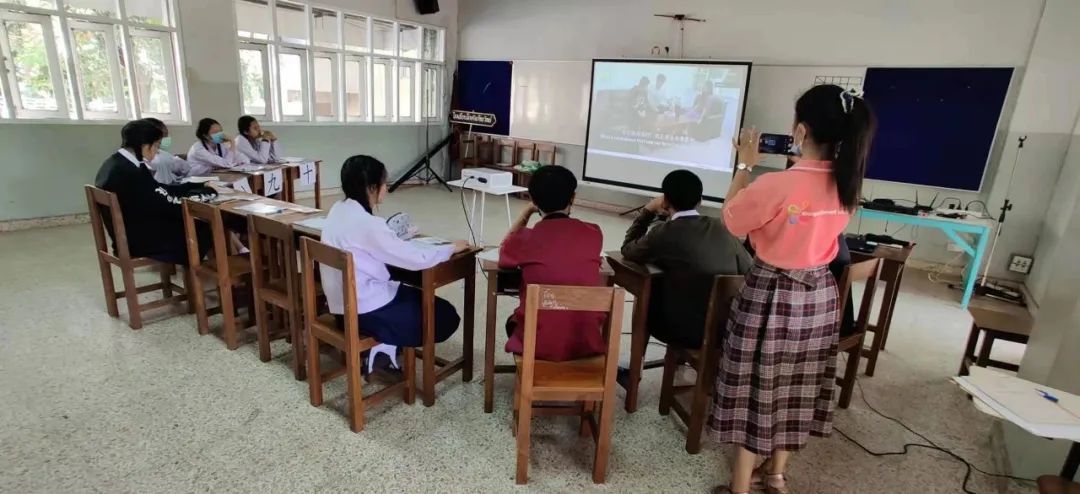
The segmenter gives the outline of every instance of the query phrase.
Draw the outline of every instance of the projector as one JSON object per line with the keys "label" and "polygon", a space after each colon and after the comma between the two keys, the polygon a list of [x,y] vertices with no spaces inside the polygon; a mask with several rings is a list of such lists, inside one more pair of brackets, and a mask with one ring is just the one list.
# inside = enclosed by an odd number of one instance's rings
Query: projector
{"label": "projector", "polygon": [[461,171],[462,181],[466,181],[470,185],[474,185],[482,187],[496,188],[501,187],[508,187],[513,185],[513,175],[509,172],[486,168],[466,168]]}

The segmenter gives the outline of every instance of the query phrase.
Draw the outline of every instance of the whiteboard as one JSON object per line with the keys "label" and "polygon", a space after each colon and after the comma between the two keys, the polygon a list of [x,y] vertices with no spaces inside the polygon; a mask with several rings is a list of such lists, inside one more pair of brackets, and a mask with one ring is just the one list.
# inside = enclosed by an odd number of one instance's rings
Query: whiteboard
{"label": "whiteboard", "polygon": [[[763,133],[790,134],[793,126],[795,102],[801,94],[814,85],[825,83],[837,84],[848,89],[853,87],[861,90],[862,83],[867,67],[754,65],[751,71],[749,91],[743,123],[744,127],[754,126]],[[786,161],[781,157],[768,154],[761,164],[772,167],[783,168]]]}
{"label": "whiteboard", "polygon": [[542,61],[514,60],[512,71],[510,136],[517,138],[583,146],[585,144],[591,81],[592,61]]}

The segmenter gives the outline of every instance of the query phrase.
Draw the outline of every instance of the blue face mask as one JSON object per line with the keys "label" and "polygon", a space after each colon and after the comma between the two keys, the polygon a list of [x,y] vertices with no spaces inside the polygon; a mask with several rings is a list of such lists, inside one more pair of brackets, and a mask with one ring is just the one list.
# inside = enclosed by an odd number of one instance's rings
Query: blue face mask
{"label": "blue face mask", "polygon": [[160,146],[159,145],[160,150],[167,151],[171,148],[171,137],[167,136],[166,136],[161,139]]}
{"label": "blue face mask", "polygon": [[222,130],[222,132],[218,132],[213,134],[210,136],[213,143],[217,144],[221,144],[225,139],[225,134]]}

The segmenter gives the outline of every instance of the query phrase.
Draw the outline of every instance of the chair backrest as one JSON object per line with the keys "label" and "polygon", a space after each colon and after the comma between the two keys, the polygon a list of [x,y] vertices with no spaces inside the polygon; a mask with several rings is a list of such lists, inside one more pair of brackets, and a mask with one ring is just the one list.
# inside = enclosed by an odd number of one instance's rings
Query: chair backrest
{"label": "chair backrest", "polygon": [[298,276],[297,251],[293,229],[291,225],[253,214],[249,219],[249,245],[252,268],[252,279],[255,290],[264,289],[268,282],[283,282],[288,300],[296,300],[298,295],[297,280]]}
{"label": "chair backrest", "polygon": [[107,234],[114,240],[115,256],[122,261],[130,260],[130,256],[125,227],[116,195],[110,192],[92,185],[85,185],[84,188],[86,193],[91,224],[95,240],[95,246],[98,251],[106,254],[110,254]]}
{"label": "chair backrest", "polygon": [[839,317],[843,317],[851,292],[852,286],[855,282],[864,281],[865,285],[862,299],[856,320],[855,334],[865,332],[868,326],[870,314],[878,281],[880,276],[881,260],[875,258],[846,266],[840,280],[839,287]]}
{"label": "chair backrest", "polygon": [[603,330],[607,345],[605,356],[605,387],[609,378],[613,381],[619,355],[619,341],[621,333],[625,300],[625,292],[622,288],[544,285],[529,284],[526,289],[525,304],[524,337],[522,381],[532,385],[532,371],[535,360],[537,331],[537,319],[540,311],[576,311],[599,312],[608,314]]}
{"label": "chair backrest", "polygon": [[541,164],[550,166],[555,164],[557,149],[555,145],[551,143],[535,143],[534,160],[540,162]]}
{"label": "chair backrest", "polygon": [[214,267],[219,275],[228,275],[228,253],[223,220],[220,209],[215,206],[184,198],[182,207],[183,211],[184,225],[189,263],[193,267],[200,266],[202,262],[200,255],[196,224],[201,223],[207,224],[211,232],[215,266]]}
{"label": "chair backrest", "polygon": [[730,313],[731,305],[742,289],[744,282],[744,277],[740,275],[718,275],[714,277],[705,319],[705,330],[701,349],[713,348],[717,347],[721,341],[721,336],[726,328],[725,324]]}
{"label": "chair backrest", "polygon": [[524,161],[532,160],[536,160],[536,143],[524,140],[516,140],[516,147],[514,151],[514,159],[513,164],[516,165],[520,164]]}
{"label": "chair backrest", "polygon": [[[303,309],[305,326],[312,334],[336,335],[348,348],[359,344],[359,335],[357,315],[355,275],[351,253],[324,244],[312,238],[304,237],[301,241]],[[320,265],[340,271],[342,279],[342,291],[344,310],[344,323],[342,328],[321,323],[318,318],[326,313],[318,314],[316,275]]]}
{"label": "chair backrest", "polygon": [[[493,162],[497,164],[504,164],[515,165],[516,163],[517,145],[517,140],[506,138],[501,138],[494,141]],[[509,155],[505,152],[509,149]]]}

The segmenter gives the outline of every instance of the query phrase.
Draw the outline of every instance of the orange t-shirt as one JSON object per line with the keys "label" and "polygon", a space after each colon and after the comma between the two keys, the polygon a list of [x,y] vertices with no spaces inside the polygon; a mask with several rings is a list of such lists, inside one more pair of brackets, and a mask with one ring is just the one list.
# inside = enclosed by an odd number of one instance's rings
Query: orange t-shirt
{"label": "orange t-shirt", "polygon": [[838,237],[848,224],[852,214],[841,205],[831,171],[832,163],[828,161],[801,160],[788,170],[770,173],[760,177],[723,204],[723,215],[726,226],[736,236],[748,235],[756,254],[762,261],[781,269],[802,269],[828,265],[838,253]]}

